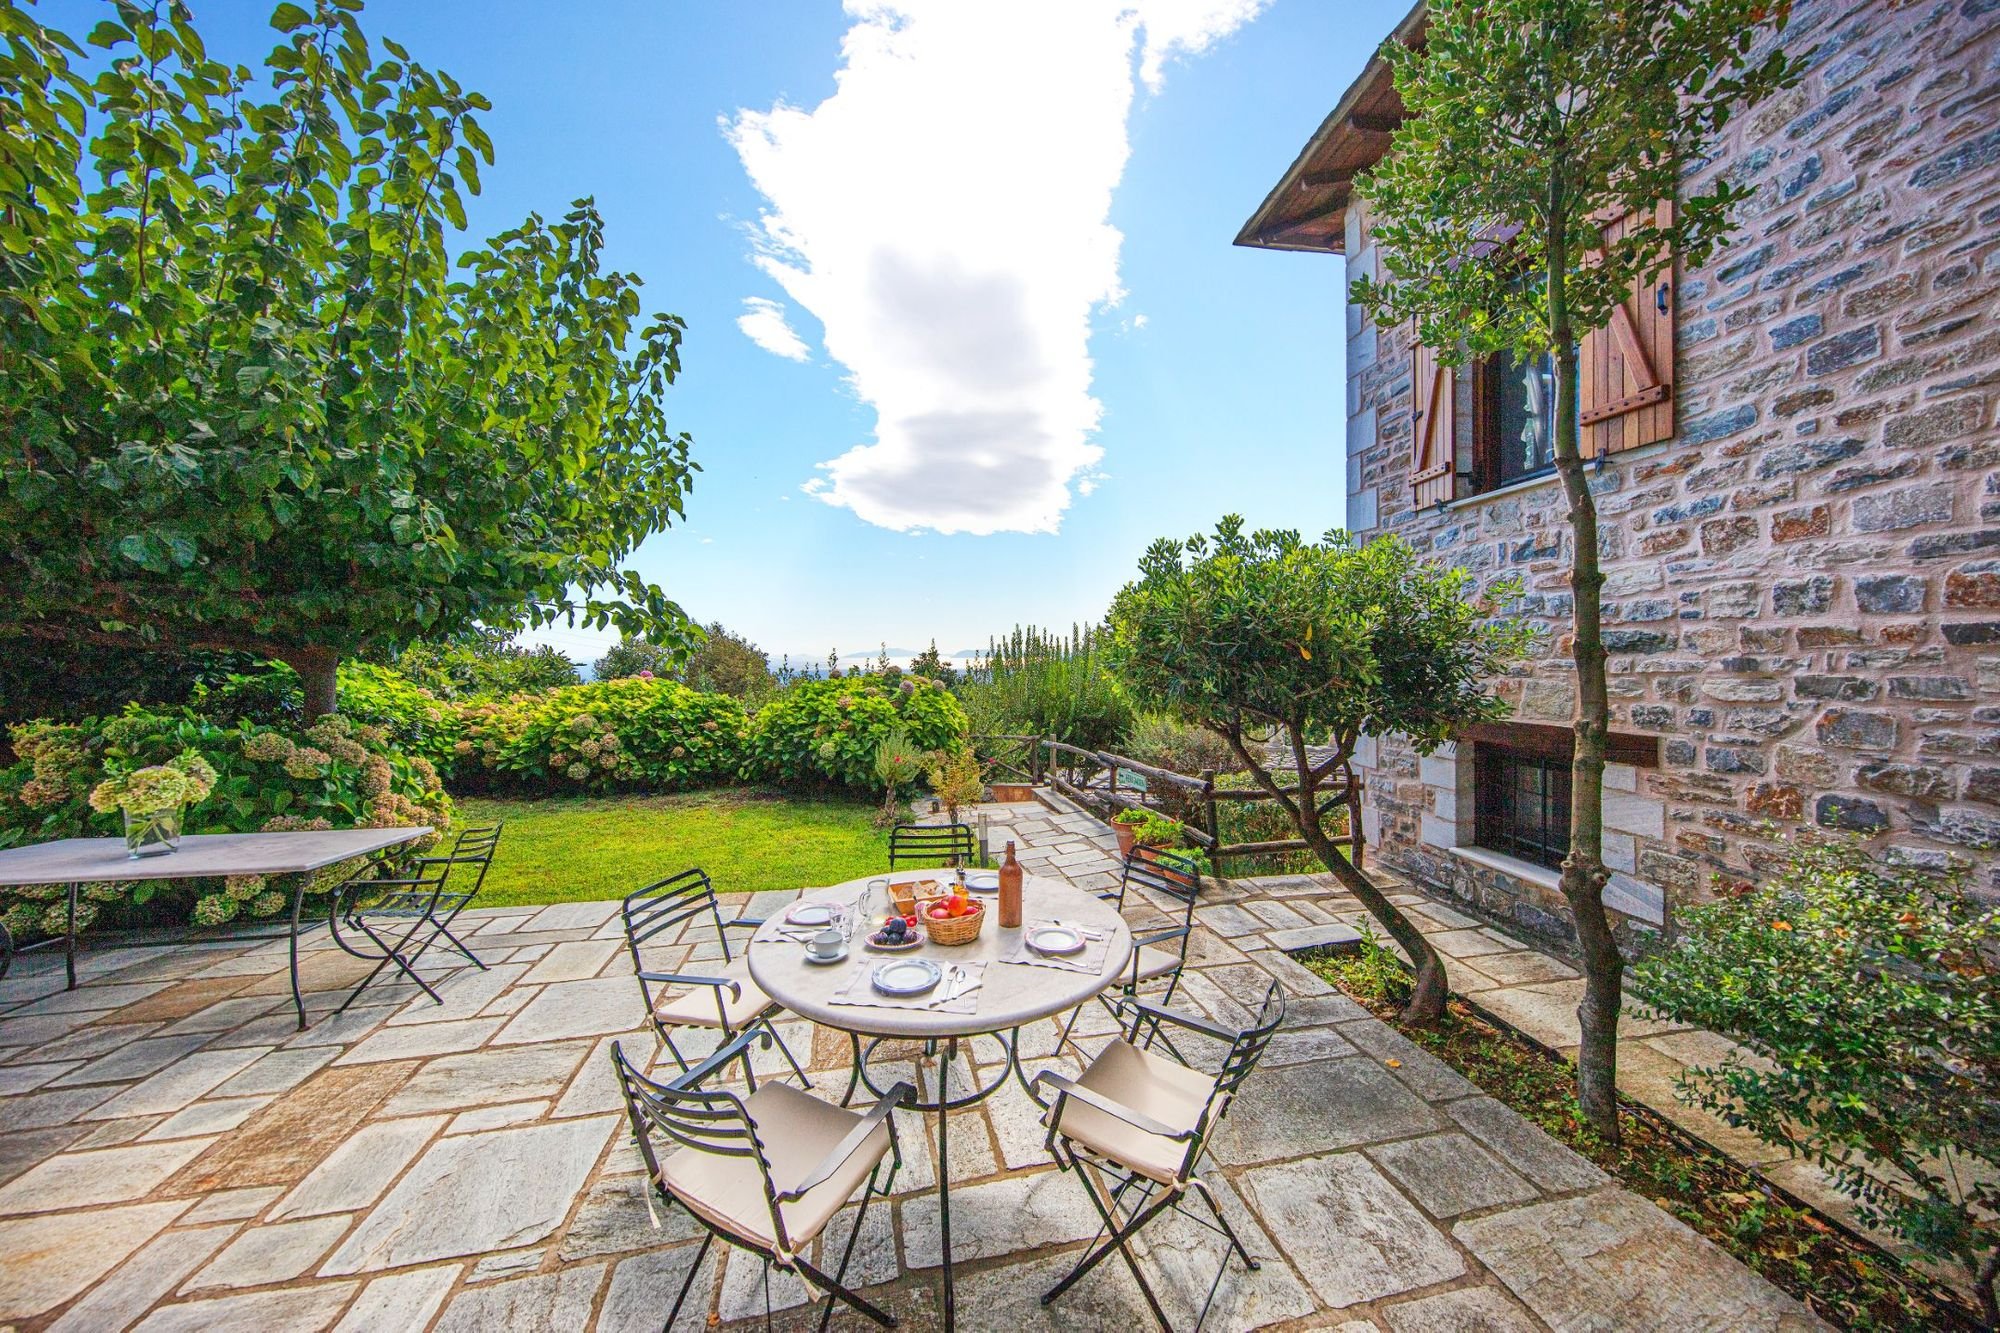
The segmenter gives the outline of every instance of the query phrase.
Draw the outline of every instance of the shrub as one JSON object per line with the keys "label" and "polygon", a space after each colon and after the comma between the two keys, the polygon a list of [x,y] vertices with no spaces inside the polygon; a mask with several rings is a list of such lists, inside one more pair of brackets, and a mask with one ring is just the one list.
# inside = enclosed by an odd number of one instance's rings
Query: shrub
{"label": "shrub", "polygon": [[[340,714],[352,722],[380,726],[400,751],[425,758],[449,776],[456,761],[456,746],[463,729],[457,709],[394,668],[360,661],[347,661],[338,668],[337,692]],[[189,706],[192,711],[222,725],[244,722],[281,727],[303,725],[303,689],[297,673],[283,663],[265,662],[252,672],[233,673],[197,689]]]}
{"label": "shrub", "polygon": [[1731,1035],[1764,1059],[1689,1070],[1681,1081],[1683,1095],[1735,1125],[1817,1162],[1858,1205],[1863,1221],[1881,1225],[1933,1257],[1958,1263],[1970,1274],[1988,1322],[2000,1322],[1994,1291],[2000,1250],[2000,961],[2000,909],[1967,899],[1963,873],[1880,865],[1856,843],[1810,836],[1795,845],[1787,865],[1765,886],[1680,913],[1678,943],[1634,969],[1640,994],[1670,1017]]}
{"label": "shrub", "polygon": [[383,727],[396,747],[409,754],[421,755],[449,775],[457,760],[456,745],[465,730],[458,707],[442,700],[394,668],[362,662],[346,662],[339,667],[337,694],[341,713],[355,721]]}
{"label": "shrub", "polygon": [[634,678],[596,683],[468,706],[463,713],[465,731],[458,743],[461,779],[477,764],[502,784],[546,790],[602,790],[628,787],[673,790],[721,784],[734,778],[742,766],[747,720],[739,703],[723,695],[700,693],[670,681]]}
{"label": "shrub", "polygon": [[[216,772],[212,788],[186,814],[186,832],[236,832],[304,828],[388,827],[428,824],[441,832],[451,824],[452,807],[430,762],[395,750],[383,729],[330,714],[306,730],[264,727],[252,722],[223,723],[188,711],[152,712],[135,705],[116,717],[65,724],[33,722],[10,729],[17,762],[0,773],[0,846],[122,832],[120,815],[93,811],[87,797],[99,783],[119,781],[144,768],[197,756]],[[243,914],[267,916],[288,905],[290,896],[259,876],[228,880],[142,881],[87,886],[78,919],[84,925],[104,912],[129,922],[144,908],[149,919],[217,924]],[[18,937],[63,929],[66,890],[58,884],[0,890],[5,923]],[[317,873],[315,887],[330,887],[354,867],[349,862]]]}
{"label": "shrub", "polygon": [[988,655],[968,671],[957,692],[978,733],[1048,736],[1088,749],[1114,748],[1133,722],[1133,707],[1103,664],[1095,631],[1074,629],[1069,638],[1032,628],[1016,628],[1008,638],[991,643]]}
{"label": "shrub", "polygon": [[1165,714],[1149,713],[1136,718],[1124,738],[1122,751],[1133,759],[1175,772],[1197,777],[1206,769],[1220,774],[1238,771],[1240,763],[1224,738],[1208,728],[1185,723]]}
{"label": "shrub", "polygon": [[468,641],[451,643],[417,642],[396,655],[393,665],[404,677],[442,699],[476,699],[559,688],[582,683],[576,667],[565,655],[546,645],[528,648],[514,644],[507,633],[483,628]]}
{"label": "shrub", "polygon": [[789,783],[827,783],[871,790],[875,785],[874,760],[881,743],[900,730],[918,750],[954,749],[963,744],[968,730],[966,716],[955,698],[938,684],[906,676],[892,683],[883,677],[867,676],[795,682],[760,710],[750,732],[745,772],[747,776]]}
{"label": "shrub", "polygon": [[767,654],[743,636],[729,631],[718,621],[704,627],[702,641],[686,652],[653,644],[643,639],[623,639],[594,664],[595,675],[600,680],[637,676],[649,671],[653,677],[673,680],[700,691],[726,694],[741,700],[747,708],[754,708],[776,692],[779,683],[770,670]]}
{"label": "shrub", "polygon": [[899,730],[894,732],[877,747],[874,764],[875,777],[885,787],[885,800],[881,820],[885,825],[894,823],[899,815],[901,791],[912,785],[923,772],[924,756],[910,743],[906,734]]}

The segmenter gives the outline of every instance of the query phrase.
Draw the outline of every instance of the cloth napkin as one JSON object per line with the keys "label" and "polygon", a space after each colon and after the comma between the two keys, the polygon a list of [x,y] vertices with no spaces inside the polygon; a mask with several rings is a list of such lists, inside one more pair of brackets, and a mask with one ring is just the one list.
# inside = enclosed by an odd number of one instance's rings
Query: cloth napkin
{"label": "cloth napkin", "polygon": [[976,1014],[983,992],[981,985],[986,964],[981,960],[959,964],[971,975],[964,984],[973,987],[948,1004],[938,1003],[939,997],[953,981],[949,976],[931,991],[919,996],[887,996],[875,990],[870,979],[871,972],[883,959],[870,959],[858,966],[844,985],[829,998],[830,1004],[878,1007],[962,1015]]}
{"label": "cloth napkin", "polygon": [[[1111,930],[1093,927],[1087,929],[1101,931],[1101,939],[1087,939],[1083,950],[1076,954],[1060,956],[1043,955],[1029,948],[1026,942],[1029,931],[1057,923],[1045,920],[1031,923],[1000,961],[1009,964],[1046,967],[1094,975],[1101,971],[1109,950]],[[1066,928],[1079,929],[1075,924],[1065,922]]]}

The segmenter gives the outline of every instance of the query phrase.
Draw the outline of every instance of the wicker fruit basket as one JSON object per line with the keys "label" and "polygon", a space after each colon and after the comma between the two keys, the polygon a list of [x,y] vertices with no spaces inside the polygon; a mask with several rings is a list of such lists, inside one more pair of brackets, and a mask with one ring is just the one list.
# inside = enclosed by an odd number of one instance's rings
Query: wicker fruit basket
{"label": "wicker fruit basket", "polygon": [[937,919],[924,912],[919,918],[932,943],[942,946],[961,946],[974,942],[980,934],[987,914],[983,903],[972,901],[968,912],[962,916]]}

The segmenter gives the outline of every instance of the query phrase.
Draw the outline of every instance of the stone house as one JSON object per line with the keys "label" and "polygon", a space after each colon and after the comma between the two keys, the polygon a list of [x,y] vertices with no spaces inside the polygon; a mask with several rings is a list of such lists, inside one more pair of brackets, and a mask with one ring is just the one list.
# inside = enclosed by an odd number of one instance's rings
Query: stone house
{"label": "stone house", "polygon": [[[1774,830],[1813,824],[1864,833],[1883,854],[1927,865],[1969,863],[1977,893],[2000,893],[2000,433],[2000,3],[1995,0],[1799,0],[1783,40],[1810,63],[1801,85],[1739,116],[1687,178],[1693,187],[1722,173],[1753,190],[1733,241],[1706,268],[1675,270],[1632,296],[1613,327],[1584,341],[1579,395],[1602,527],[1614,749],[1605,801],[1611,904],[1625,929],[1661,927],[1722,877],[1755,878],[1780,855]],[[1548,367],[1495,358],[1453,371],[1416,344],[1408,327],[1380,328],[1349,303],[1345,408],[1347,526],[1362,538],[1392,533],[1484,577],[1519,576],[1527,615],[1544,628],[1533,661],[1499,684],[1516,716],[1426,758],[1389,736],[1363,750],[1364,832],[1386,862],[1502,918],[1554,937],[1570,933],[1555,874],[1566,840],[1573,674],[1568,659],[1568,509],[1551,467],[1552,385]],[[1351,179],[1382,156],[1404,111],[1382,57],[1372,59],[1237,237],[1238,245],[1344,255],[1349,280],[1376,267],[1369,217]],[[1422,42],[1422,4],[1387,39]]]}

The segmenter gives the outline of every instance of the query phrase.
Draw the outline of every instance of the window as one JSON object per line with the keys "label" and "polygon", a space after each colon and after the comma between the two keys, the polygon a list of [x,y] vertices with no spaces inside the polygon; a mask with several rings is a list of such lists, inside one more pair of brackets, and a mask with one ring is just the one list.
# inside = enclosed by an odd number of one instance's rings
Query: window
{"label": "window", "polygon": [[1484,741],[1475,747],[1475,816],[1477,845],[1550,869],[1559,869],[1567,850],[1570,819],[1571,775],[1569,758],[1539,753]]}
{"label": "window", "polygon": [[1548,353],[1524,363],[1508,352],[1490,358],[1483,370],[1485,386],[1490,486],[1497,487],[1553,471],[1556,397],[1554,359]]}

